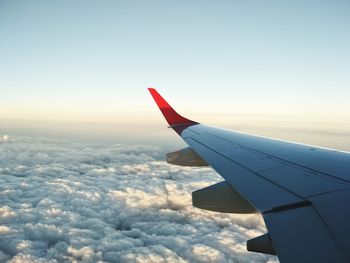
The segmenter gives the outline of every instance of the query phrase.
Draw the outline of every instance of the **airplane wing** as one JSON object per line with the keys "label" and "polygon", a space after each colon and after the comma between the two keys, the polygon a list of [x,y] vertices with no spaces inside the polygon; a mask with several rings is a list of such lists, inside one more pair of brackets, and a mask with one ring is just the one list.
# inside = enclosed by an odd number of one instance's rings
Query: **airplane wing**
{"label": "airplane wing", "polygon": [[252,239],[247,242],[247,247],[249,251],[271,254],[277,255],[281,263],[340,262],[350,262],[350,153],[244,134],[239,132],[221,129],[204,125],[181,116],[165,101],[155,89],[149,88],[150,92],[171,128],[175,130],[190,147],[182,150],[167,154],[167,161],[172,164],[197,166],[209,165],[223,177],[224,181],[192,193],[193,206],[214,211],[234,213],[261,213],[266,225],[268,233]]}

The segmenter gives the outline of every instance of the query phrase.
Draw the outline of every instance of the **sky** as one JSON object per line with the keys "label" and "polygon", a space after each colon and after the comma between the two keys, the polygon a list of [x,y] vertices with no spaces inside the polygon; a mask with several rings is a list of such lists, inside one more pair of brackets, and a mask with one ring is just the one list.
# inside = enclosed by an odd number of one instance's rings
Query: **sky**
{"label": "sky", "polygon": [[[266,119],[265,128],[270,119],[274,119],[273,128],[280,128],[280,121],[287,122],[297,129],[304,128],[316,130],[321,125],[325,129],[331,127],[348,131],[350,119],[349,97],[350,93],[350,16],[350,3],[346,1],[292,1],[285,3],[274,1],[101,1],[12,1],[1,0],[0,5],[0,106],[0,118],[3,124],[2,133],[51,135],[55,136],[66,134],[83,137],[93,133],[97,139],[103,133],[122,138],[138,137],[164,128],[164,122],[147,91],[146,87],[155,87],[183,114],[204,123],[221,125],[228,128],[258,126],[259,120]],[[164,132],[160,137],[169,138]]]}

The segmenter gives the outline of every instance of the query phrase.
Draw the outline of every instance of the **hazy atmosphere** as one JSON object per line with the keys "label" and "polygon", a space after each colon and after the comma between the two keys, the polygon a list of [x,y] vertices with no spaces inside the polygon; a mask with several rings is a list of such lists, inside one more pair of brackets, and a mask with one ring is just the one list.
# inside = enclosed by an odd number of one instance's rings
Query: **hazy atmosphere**
{"label": "hazy atmosphere", "polygon": [[346,151],[350,151],[350,1],[340,1],[221,1],[55,1],[35,0],[31,1],[1,0],[0,6],[0,262],[239,262],[278,262],[277,258],[246,251],[245,241],[267,231],[259,215],[234,215],[210,212],[193,208],[191,204],[191,192],[222,180],[212,169],[173,166],[164,162],[166,153],[186,146],[168,126],[146,88],[155,87],[179,113],[198,122],[244,132]]}

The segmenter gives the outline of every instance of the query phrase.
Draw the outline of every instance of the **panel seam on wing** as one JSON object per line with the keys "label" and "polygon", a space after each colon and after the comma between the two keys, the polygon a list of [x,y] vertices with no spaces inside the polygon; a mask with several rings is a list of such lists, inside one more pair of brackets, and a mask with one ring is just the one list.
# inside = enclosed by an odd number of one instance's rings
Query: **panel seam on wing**
{"label": "panel seam on wing", "polygon": [[343,182],[350,183],[350,181],[346,180],[342,178],[337,177],[327,173],[325,173],[315,169],[289,161],[266,153],[249,147],[230,140],[212,134],[208,132],[205,132],[209,135],[227,142],[233,143],[251,151],[253,151],[257,153],[264,154],[271,157],[292,165],[304,168],[317,173],[320,174],[328,176],[332,178]]}
{"label": "panel seam on wing", "polygon": [[[273,181],[269,180],[269,179],[262,176],[256,172],[239,163],[224,155],[208,146],[204,144],[193,138],[190,138],[190,140],[192,140],[201,145],[221,156],[230,161],[231,161],[240,167],[247,170],[256,176],[282,189],[291,194],[300,198],[301,199],[305,199],[305,198],[297,194],[282,186],[278,184]],[[211,165],[210,162],[209,165]]]}

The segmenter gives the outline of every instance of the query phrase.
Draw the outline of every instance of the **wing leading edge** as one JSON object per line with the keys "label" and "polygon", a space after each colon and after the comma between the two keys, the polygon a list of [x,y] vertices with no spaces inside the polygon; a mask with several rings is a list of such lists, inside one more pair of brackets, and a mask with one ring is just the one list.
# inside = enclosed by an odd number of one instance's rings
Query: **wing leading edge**
{"label": "wing leading edge", "polygon": [[[159,94],[155,89],[149,89],[158,106],[171,127],[177,132],[196,154],[222,176],[232,192],[228,193],[229,189],[225,186],[222,190],[216,186],[201,192],[202,196],[206,194],[205,200],[212,200],[208,206],[202,204],[203,208],[211,206],[211,210],[218,211],[211,204],[215,204],[226,211],[257,211],[261,213],[269,232],[267,234],[249,241],[248,246],[249,250],[264,253],[277,254],[281,262],[350,262],[350,256],[350,210],[346,209],[350,200],[350,154],[346,153],[266,138],[210,127],[185,118],[178,114]],[[226,191],[222,198],[226,196],[225,200],[217,197],[217,191]],[[228,209],[228,202],[233,203],[232,208]],[[214,188],[216,192],[210,190]]]}

